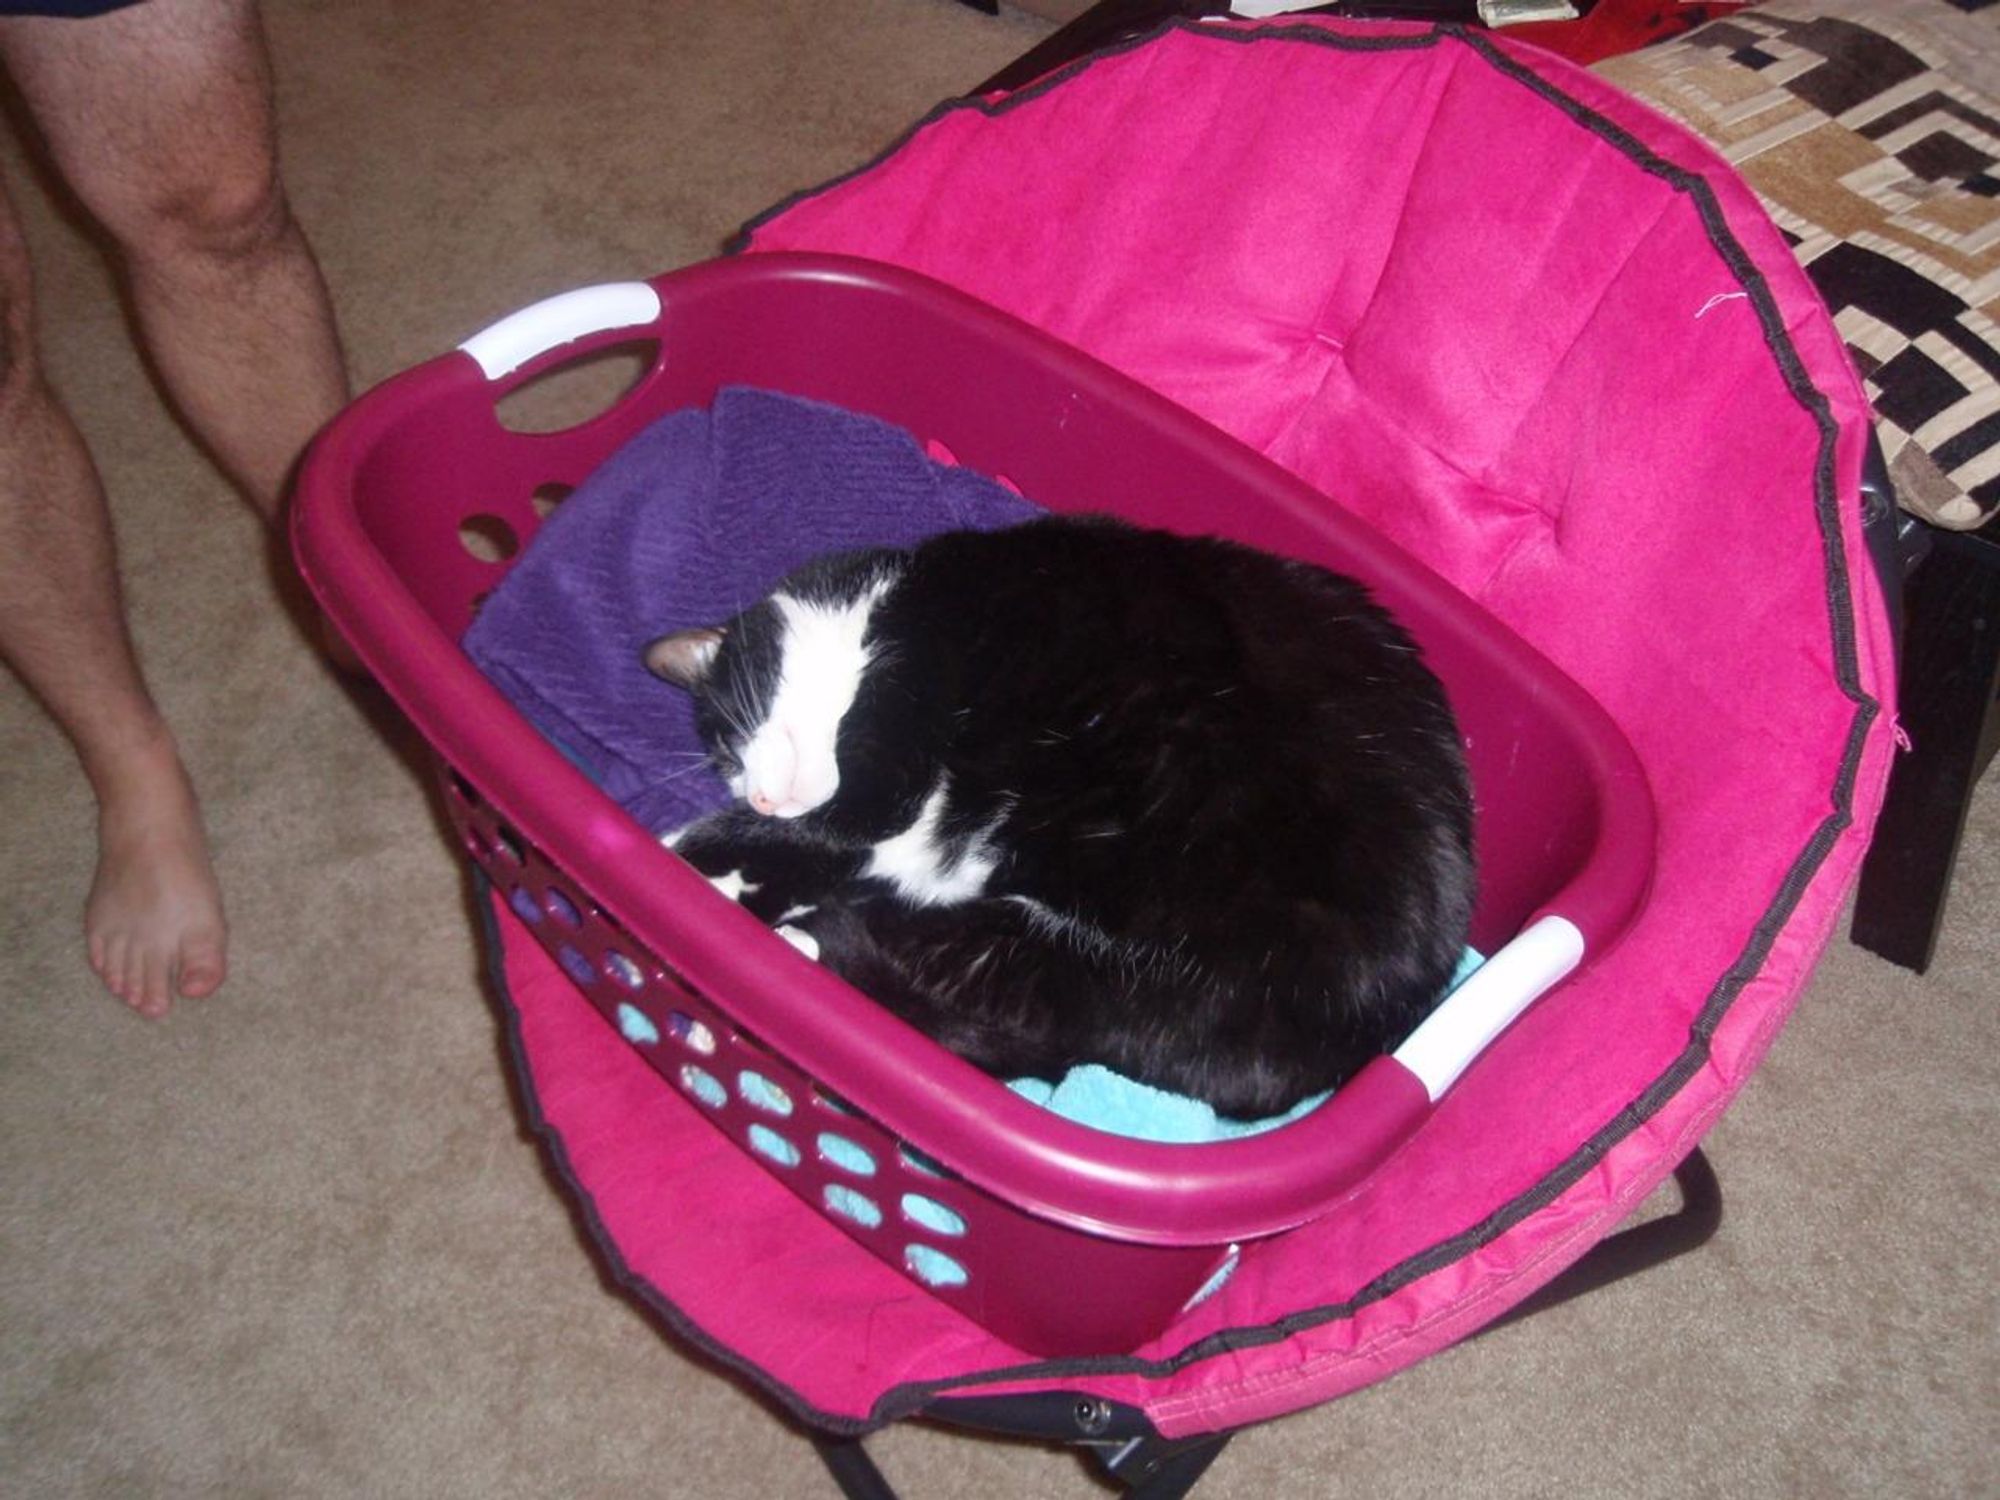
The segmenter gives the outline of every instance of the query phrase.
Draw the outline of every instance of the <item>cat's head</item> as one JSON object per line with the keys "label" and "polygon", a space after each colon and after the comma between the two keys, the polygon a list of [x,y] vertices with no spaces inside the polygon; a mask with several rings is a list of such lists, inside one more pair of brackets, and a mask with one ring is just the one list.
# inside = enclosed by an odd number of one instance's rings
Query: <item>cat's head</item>
{"label": "cat's head", "polygon": [[696,727],[733,794],[764,815],[793,819],[827,804],[841,785],[836,751],[842,721],[855,699],[874,655],[869,623],[878,603],[902,574],[906,554],[879,550],[843,554],[816,561],[788,576],[770,595],[722,624],[680,630],[654,640],[644,651],[645,664],[656,676],[690,690],[695,700]]}

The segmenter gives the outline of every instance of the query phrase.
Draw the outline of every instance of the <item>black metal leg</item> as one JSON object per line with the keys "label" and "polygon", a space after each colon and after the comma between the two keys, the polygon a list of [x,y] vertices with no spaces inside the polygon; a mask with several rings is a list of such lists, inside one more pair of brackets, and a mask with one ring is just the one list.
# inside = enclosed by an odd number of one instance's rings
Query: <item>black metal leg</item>
{"label": "black metal leg", "polygon": [[1477,1337],[1653,1267],[1700,1247],[1714,1235],[1722,1219],[1722,1200],[1718,1178],[1704,1153],[1696,1148],[1674,1171],[1683,1200],[1678,1212],[1607,1236],[1564,1272],[1472,1336]]}
{"label": "black metal leg", "polygon": [[837,1438],[815,1433],[812,1440],[821,1460],[847,1500],[898,1500],[896,1493],[869,1456],[861,1438]]}
{"label": "black metal leg", "polygon": [[[1183,1500],[1233,1436],[1228,1431],[1181,1439],[1164,1438],[1154,1431],[1142,1412],[1081,1393],[1050,1391],[1007,1397],[943,1397],[930,1404],[925,1414],[951,1425],[1081,1447],[1094,1455],[1100,1468],[1135,1500]],[[1479,1332],[1490,1331],[1675,1258],[1707,1243],[1722,1222],[1722,1200],[1716,1172],[1698,1148],[1674,1170],[1683,1202],[1677,1212],[1608,1236],[1552,1282]],[[895,1500],[895,1494],[858,1441],[814,1437],[820,1455],[848,1500]]]}
{"label": "black metal leg", "polygon": [[[1098,1452],[1101,1468],[1134,1500],[1183,1500],[1228,1443],[1231,1434],[1221,1433],[1190,1439],[1134,1438],[1110,1452]],[[846,1500],[899,1500],[897,1493],[874,1463],[860,1438],[837,1438],[813,1434],[815,1449]]]}
{"label": "black metal leg", "polygon": [[1896,759],[1872,846],[1862,869],[1851,936],[1857,944],[1895,963],[1922,973],[1932,957],[1969,802],[1991,749],[1996,687],[2000,685],[2000,536],[1941,532],[1934,535],[1930,554],[1907,580],[1899,718],[1912,747]]}
{"label": "black metal leg", "polygon": [[1126,1487],[1131,1500],[1183,1500],[1226,1446],[1232,1434],[1222,1433],[1173,1442],[1162,1439],[1137,1440],[1122,1452],[1102,1457],[1105,1472]]}

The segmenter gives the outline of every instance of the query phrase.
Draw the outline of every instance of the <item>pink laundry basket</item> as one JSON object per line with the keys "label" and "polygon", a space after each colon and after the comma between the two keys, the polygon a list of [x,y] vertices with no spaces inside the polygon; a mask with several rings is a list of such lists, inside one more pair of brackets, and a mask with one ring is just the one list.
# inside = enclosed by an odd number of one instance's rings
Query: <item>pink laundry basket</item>
{"label": "pink laundry basket", "polygon": [[[1151,392],[1016,320],[906,270],[839,256],[765,255],[710,262],[645,283],[587,289],[529,309],[365,396],[320,440],[300,492],[300,558],[320,600],[448,766],[447,803],[469,852],[562,969],[679,1092],[801,1198],[984,1327],[1039,1354],[1120,1354],[1156,1333],[1242,1246],[1324,1214],[1403,1144],[1481,1041],[1577,964],[1612,944],[1636,910],[1651,874],[1653,812],[1638,761],[1601,708],[1503,624],[1274,464]],[[455,643],[509,560],[481,561],[462,539],[469,524],[497,518],[525,537],[538,525],[535,493],[585,476],[636,427],[741,383],[813,398],[894,422],[1055,509],[1111,510],[1148,524],[1225,534],[1361,576],[1410,626],[1451,693],[1474,775],[1481,893],[1472,942],[1492,959],[1396,1057],[1382,1057],[1308,1118],[1255,1137],[1206,1147],[1141,1143],[1089,1130],[1022,1101],[796,955],[655,842],[500,699]],[[659,357],[613,412],[554,435],[513,433],[499,423],[496,400],[550,367],[638,337],[658,341]]]}
{"label": "pink laundry basket", "polygon": [[[366,395],[319,437],[302,474],[294,530],[302,569],[330,615],[439,754],[450,815],[486,878],[507,1013],[531,1107],[617,1274],[672,1327],[825,1431],[852,1433],[911,1412],[1054,1400],[1076,1432],[1188,1439],[1341,1395],[1478,1329],[1577,1260],[1684,1157],[1755,1066],[1829,934],[1878,805],[1889,756],[1887,619],[1859,528],[1867,411],[1826,313],[1750,194],[1699,142],[1571,67],[1448,27],[1177,25],[1027,88],[942,110],[878,162],[767,217],[740,257],[542,303]],[[456,640],[506,566],[470,554],[459,528],[479,516],[531,536],[538,488],[576,485],[647,421],[753,383],[889,419],[1054,509],[1098,508],[1318,559],[1362,576],[1416,631],[1461,715],[1477,782],[1482,898],[1473,942],[1496,957],[1419,1035],[1294,1126],[1210,1147],[1124,1142],[1047,1115],[890,1019],[715,895],[536,735],[468,663]],[[640,385],[603,416],[561,434],[510,433],[493,413],[505,390],[598,348],[643,338],[660,347]]]}

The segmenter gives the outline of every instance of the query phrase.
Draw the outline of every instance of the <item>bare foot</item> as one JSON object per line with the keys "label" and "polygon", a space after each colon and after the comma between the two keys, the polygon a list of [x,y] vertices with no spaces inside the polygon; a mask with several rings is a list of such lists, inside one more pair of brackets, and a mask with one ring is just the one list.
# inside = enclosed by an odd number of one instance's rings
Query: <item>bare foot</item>
{"label": "bare foot", "polygon": [[145,1017],[163,1016],[175,998],[201,998],[218,989],[226,973],[224,914],[193,792],[170,741],[163,747],[138,755],[99,785],[100,858],[84,921],[90,962],[108,988]]}

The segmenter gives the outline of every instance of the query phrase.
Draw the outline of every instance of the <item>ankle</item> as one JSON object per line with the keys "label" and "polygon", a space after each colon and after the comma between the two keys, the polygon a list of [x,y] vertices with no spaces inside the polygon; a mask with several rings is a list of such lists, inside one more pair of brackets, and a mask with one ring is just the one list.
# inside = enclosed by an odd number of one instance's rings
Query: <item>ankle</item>
{"label": "ankle", "polygon": [[100,807],[100,821],[116,820],[158,805],[163,797],[191,800],[191,789],[173,733],[164,720],[156,715],[133,725],[114,740],[96,746],[85,761],[85,770]]}

